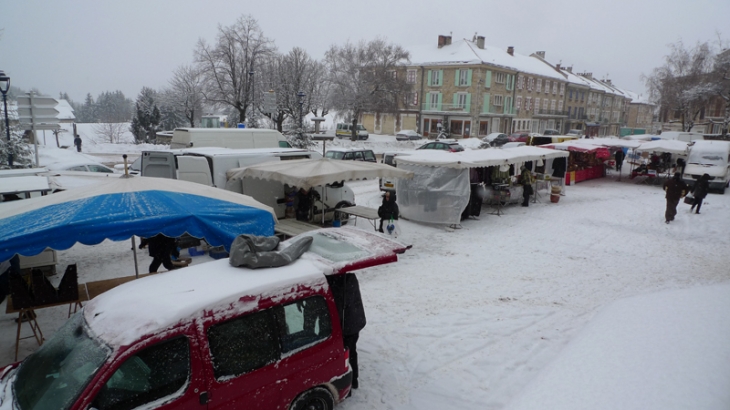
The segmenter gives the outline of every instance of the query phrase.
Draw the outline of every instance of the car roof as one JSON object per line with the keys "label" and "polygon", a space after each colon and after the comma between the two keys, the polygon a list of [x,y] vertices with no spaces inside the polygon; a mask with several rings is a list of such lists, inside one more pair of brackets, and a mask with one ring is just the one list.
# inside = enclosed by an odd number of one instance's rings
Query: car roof
{"label": "car roof", "polygon": [[372,151],[371,149],[367,149],[361,148],[363,149],[353,148],[331,148],[333,149],[328,149],[327,152],[333,151],[334,152],[353,152],[368,151]]}
{"label": "car roof", "polygon": [[64,162],[59,162],[47,165],[46,167],[50,170],[66,170],[73,167],[82,166],[92,165],[96,166],[100,166],[111,169],[111,168],[107,166],[100,163],[89,161],[62,161]]}

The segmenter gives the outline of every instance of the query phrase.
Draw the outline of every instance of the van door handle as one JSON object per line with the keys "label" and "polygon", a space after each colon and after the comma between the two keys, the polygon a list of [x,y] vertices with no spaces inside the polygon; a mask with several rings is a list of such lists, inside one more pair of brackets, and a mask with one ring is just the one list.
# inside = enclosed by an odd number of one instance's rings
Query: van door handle
{"label": "van door handle", "polygon": [[208,392],[202,392],[199,397],[199,401],[201,405],[204,405],[208,403]]}

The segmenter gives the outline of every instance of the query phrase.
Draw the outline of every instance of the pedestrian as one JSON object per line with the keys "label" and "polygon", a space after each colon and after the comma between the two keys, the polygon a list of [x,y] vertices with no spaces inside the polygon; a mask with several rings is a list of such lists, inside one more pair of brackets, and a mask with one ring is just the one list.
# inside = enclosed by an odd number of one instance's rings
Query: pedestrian
{"label": "pedestrian", "polygon": [[521,168],[521,172],[520,181],[523,187],[523,200],[522,207],[529,207],[529,198],[533,193],[533,189],[532,185],[534,181],[531,171],[524,165]]}
{"label": "pedestrian", "polygon": [[298,202],[296,210],[296,219],[302,221],[310,221],[311,217],[312,209],[315,203],[315,201],[320,199],[319,194],[313,189],[305,190],[304,188],[300,188],[297,195]]}
{"label": "pedestrian", "polygon": [[10,259],[0,263],[0,304],[4,301],[7,295],[10,295],[10,276],[15,275],[20,276],[20,265],[18,253]]}
{"label": "pedestrian", "polygon": [[81,152],[82,150],[82,141],[79,135],[77,134],[74,139],[74,145],[76,146],[77,152]]}
{"label": "pedestrian", "polygon": [[688,191],[688,186],[682,181],[680,172],[676,172],[673,177],[673,178],[665,182],[663,187],[666,192],[665,196],[666,200],[665,223],[669,224],[674,219],[677,212],[676,208],[681,198],[685,196]]}
{"label": "pedestrian", "polygon": [[142,238],[139,247],[140,250],[147,246],[148,246],[149,254],[153,259],[149,267],[149,273],[157,272],[158,269],[162,264],[166,269],[171,270],[176,269],[171,259],[171,255],[177,252],[176,239],[168,237],[162,234],[158,234],[150,238]]}
{"label": "pedestrian", "polygon": [[616,167],[616,171],[620,172],[622,167],[622,164],[624,160],[625,156],[623,149],[624,148],[618,148],[620,149],[616,151],[615,156]]}
{"label": "pedestrian", "polygon": [[696,206],[697,208],[695,213],[700,215],[700,209],[704,199],[709,191],[709,181],[710,177],[709,174],[705,173],[700,178],[694,186],[693,191],[694,200],[693,204],[690,209],[690,212],[692,212]]}
{"label": "pedestrian", "polygon": [[353,273],[344,273],[346,274],[328,275],[326,276],[332,292],[340,317],[344,345],[349,351],[349,360],[353,371],[352,388],[356,390],[359,386],[358,380],[359,376],[358,357],[356,345],[359,337],[359,332],[366,326],[366,319],[357,276]]}
{"label": "pedestrian", "polygon": [[388,223],[391,219],[398,220],[399,214],[399,209],[395,199],[395,194],[388,191],[385,191],[383,197],[381,206],[378,209],[378,214],[380,218],[380,223],[378,231],[383,233],[383,222]]}

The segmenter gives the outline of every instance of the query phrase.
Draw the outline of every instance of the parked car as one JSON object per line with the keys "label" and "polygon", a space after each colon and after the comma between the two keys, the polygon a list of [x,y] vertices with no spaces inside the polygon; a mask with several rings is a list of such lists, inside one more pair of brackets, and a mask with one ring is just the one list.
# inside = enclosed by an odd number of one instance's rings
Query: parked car
{"label": "parked car", "polygon": [[584,135],[583,130],[575,129],[571,129],[565,134],[568,135],[575,136],[579,136],[579,137]]}
{"label": "parked car", "polygon": [[483,142],[487,143],[491,146],[500,146],[505,143],[509,142],[509,138],[506,134],[502,133],[491,133],[482,139]]}
{"label": "parked car", "polygon": [[560,133],[558,130],[552,129],[545,129],[542,134],[543,135],[547,136],[556,135],[560,135]]}
{"label": "parked car", "polygon": [[[335,136],[341,139],[344,138],[351,138],[352,124],[348,123],[338,123],[336,126]],[[369,138],[369,134],[365,127],[361,124],[357,124],[357,130],[358,140],[366,140]]]}
{"label": "parked car", "polygon": [[456,142],[434,141],[435,142],[430,142],[425,144],[418,148],[419,150],[424,149],[444,150],[452,152],[457,152],[464,151],[464,147],[460,145]]}
{"label": "parked car", "polygon": [[23,361],[0,368],[0,401],[3,409],[118,409],[145,408],[168,409],[239,409],[246,408],[299,410],[313,408],[330,410],[350,393],[353,372],[343,341],[340,315],[327,277],[392,262],[408,247],[376,234],[354,229],[328,228],[309,232],[282,243],[278,247],[293,246],[300,237],[313,237],[312,245],[302,257],[286,266],[257,269],[232,266],[227,258],[127,282],[104,293],[90,301],[37,350]]}
{"label": "parked car", "polygon": [[418,140],[422,139],[422,135],[413,130],[402,130],[396,134],[396,140],[401,141],[414,140]]}
{"label": "parked car", "polygon": [[509,135],[509,141],[512,142],[523,142],[527,143],[528,142],[530,137],[528,132],[517,132]]}
{"label": "parked car", "polygon": [[[397,168],[396,157],[412,155],[416,151],[396,151],[394,152],[384,152],[382,162],[383,163]],[[380,178],[379,183],[379,187],[381,191],[388,191],[395,192],[395,180],[386,178]]]}
{"label": "parked car", "polygon": [[52,164],[46,166],[49,170],[54,171],[71,171],[90,172],[111,173],[115,173],[114,170],[104,165],[99,163],[87,162],[61,162]]}
{"label": "parked car", "polygon": [[335,148],[327,151],[325,155],[326,158],[342,160],[350,160],[372,162],[377,162],[375,154],[372,150],[364,149],[339,149]]}

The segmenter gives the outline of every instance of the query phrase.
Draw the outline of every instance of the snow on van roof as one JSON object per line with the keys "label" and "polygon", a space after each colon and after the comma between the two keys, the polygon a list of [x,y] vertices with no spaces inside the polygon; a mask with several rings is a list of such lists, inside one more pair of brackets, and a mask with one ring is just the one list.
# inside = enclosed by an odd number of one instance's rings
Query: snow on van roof
{"label": "snow on van roof", "polygon": [[182,127],[178,128],[175,128],[174,131],[188,132],[199,133],[211,133],[209,132],[218,133],[222,133],[251,132],[272,133],[281,134],[279,131],[270,129],[262,128],[195,128]]}
{"label": "snow on van roof", "polygon": [[142,337],[169,328],[182,321],[201,316],[204,310],[220,311],[229,308],[231,304],[245,296],[251,296],[250,303],[239,308],[243,310],[256,308],[260,299],[285,294],[288,290],[304,284],[315,287],[327,285],[322,270],[311,261],[300,259],[284,267],[261,269],[236,268],[230,265],[227,258],[173,271],[152,275],[120,285],[92,299],[84,308],[84,316],[94,334],[114,348],[130,344]]}
{"label": "snow on van roof", "polygon": [[252,154],[279,153],[299,152],[308,153],[313,152],[304,149],[292,148],[243,148],[239,149],[235,148],[211,147],[201,147],[197,148],[188,148],[169,150],[175,153],[186,154],[213,155],[229,155]]}

